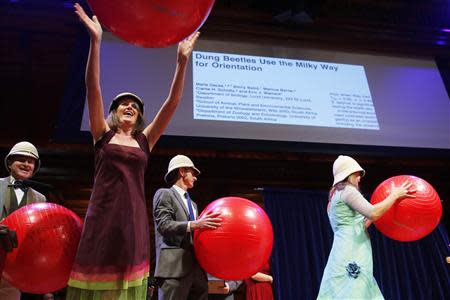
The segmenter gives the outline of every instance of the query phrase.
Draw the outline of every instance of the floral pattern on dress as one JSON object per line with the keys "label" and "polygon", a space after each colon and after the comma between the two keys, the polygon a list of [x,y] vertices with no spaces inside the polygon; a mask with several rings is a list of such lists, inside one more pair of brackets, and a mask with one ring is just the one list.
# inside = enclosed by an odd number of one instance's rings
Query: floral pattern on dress
{"label": "floral pattern on dress", "polygon": [[360,268],[357,264],[356,262],[351,262],[353,263],[349,263],[346,268],[347,271],[349,276],[355,278],[355,280],[358,276],[360,272]]}

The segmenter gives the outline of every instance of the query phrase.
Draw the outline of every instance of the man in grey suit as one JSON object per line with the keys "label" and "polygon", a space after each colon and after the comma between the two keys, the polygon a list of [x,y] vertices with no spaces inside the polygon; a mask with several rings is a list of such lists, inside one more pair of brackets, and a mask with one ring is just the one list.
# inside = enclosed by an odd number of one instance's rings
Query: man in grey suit
{"label": "man in grey suit", "polygon": [[[28,204],[47,201],[45,196],[28,186],[25,181],[30,179],[39,169],[40,165],[40,161],[38,152],[35,146],[28,142],[19,142],[11,148],[10,152],[5,158],[4,163],[10,175],[5,178],[0,178],[0,198],[1,220],[19,208]],[[12,286],[6,281],[3,278],[0,282],[0,299],[20,300],[20,291]]]}
{"label": "man in grey suit", "polygon": [[155,193],[153,201],[153,209],[155,229],[156,264],[154,277],[157,279],[159,287],[158,292],[158,299],[183,300],[187,299],[204,300],[208,299],[208,287],[206,274],[201,268],[196,260],[192,240],[192,232],[198,229],[215,229],[219,227],[221,221],[219,217],[220,213],[209,213],[198,219],[198,211],[196,203],[191,200],[187,191],[192,188],[200,172],[189,158],[183,155],[177,155],[171,159],[164,180],[172,187],[160,189]]}

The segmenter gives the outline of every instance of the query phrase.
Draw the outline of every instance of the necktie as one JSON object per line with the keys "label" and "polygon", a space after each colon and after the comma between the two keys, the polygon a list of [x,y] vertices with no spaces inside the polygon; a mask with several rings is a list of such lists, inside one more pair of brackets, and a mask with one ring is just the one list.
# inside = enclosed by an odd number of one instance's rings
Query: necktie
{"label": "necktie", "polygon": [[13,184],[11,185],[9,186],[11,186],[15,189],[16,189],[20,188],[24,193],[28,188],[24,183],[23,181],[19,180],[15,180]]}
{"label": "necktie", "polygon": [[192,202],[190,197],[188,193],[186,191],[185,196],[187,200],[187,203],[189,214],[190,221],[194,221],[195,220],[195,216],[193,211]]}

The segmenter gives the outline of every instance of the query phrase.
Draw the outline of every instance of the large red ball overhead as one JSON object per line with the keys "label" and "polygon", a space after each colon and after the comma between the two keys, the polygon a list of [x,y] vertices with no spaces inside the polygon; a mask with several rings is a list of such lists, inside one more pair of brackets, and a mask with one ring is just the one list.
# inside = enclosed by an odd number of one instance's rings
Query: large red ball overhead
{"label": "large red ball overhead", "polygon": [[374,191],[371,198],[371,203],[375,204],[385,199],[391,193],[391,183],[393,182],[395,186],[399,186],[406,181],[412,183],[411,190],[417,190],[414,194],[416,198],[405,198],[397,200],[394,204],[381,218],[374,222],[377,229],[387,236],[395,240],[402,241],[414,241],[423,238],[436,228],[439,222],[442,214],[442,205],[439,196],[433,187],[427,182],[419,177],[408,175],[400,175],[388,179],[382,182]]}
{"label": "large red ball overhead", "polygon": [[184,39],[200,28],[208,16],[214,4],[214,0],[197,0],[193,1],[177,0],[88,0],[90,6],[102,25],[104,26],[115,35],[128,42],[139,46],[155,48],[168,46],[176,43]]}
{"label": "large red ball overhead", "polygon": [[217,212],[221,212],[222,225],[217,229],[213,230],[196,230],[194,236],[194,247],[197,259],[204,270],[215,277],[227,280],[240,280],[248,278],[258,272],[269,258],[272,249],[273,241],[273,230],[270,220],[264,210],[252,201],[243,198],[235,197],[226,197],[215,200],[206,207],[201,216],[211,211]]}
{"label": "large red ball overhead", "polygon": [[21,291],[36,294],[43,294],[64,288],[67,283],[76,253],[82,229],[82,221],[77,215],[68,209],[59,205],[50,203],[35,203],[23,207],[10,214],[2,223],[6,225],[12,230],[16,231],[18,242],[18,247],[6,255],[6,260],[3,272],[3,277]]}

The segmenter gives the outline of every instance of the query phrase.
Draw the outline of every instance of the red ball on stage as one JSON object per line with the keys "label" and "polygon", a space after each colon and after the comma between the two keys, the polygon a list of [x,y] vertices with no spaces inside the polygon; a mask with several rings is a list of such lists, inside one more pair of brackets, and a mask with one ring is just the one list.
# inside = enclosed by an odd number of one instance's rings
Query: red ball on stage
{"label": "red ball on stage", "polygon": [[196,230],[194,234],[194,247],[197,259],[204,270],[215,277],[227,280],[242,280],[250,277],[260,270],[268,259],[271,253],[273,242],[273,232],[271,222],[264,210],[252,201],[243,198],[235,197],[226,197],[215,200],[207,206],[200,216],[212,211],[221,213],[220,217],[222,220],[221,225],[218,229],[212,230]]}
{"label": "red ball on stage", "polygon": [[2,223],[6,225],[12,230],[16,231],[18,242],[18,248],[7,254],[3,273],[3,277],[19,290],[29,293],[42,294],[55,291],[64,288],[67,283],[77,249],[82,229],[82,221],[77,215],[67,208],[51,203],[35,203],[20,208],[7,217]]}
{"label": "red ball on stage", "polygon": [[416,198],[405,198],[397,200],[394,204],[381,218],[374,222],[377,229],[387,236],[395,240],[402,241],[414,241],[422,238],[429,234],[439,223],[442,213],[442,205],[439,196],[433,187],[427,182],[421,178],[409,175],[400,175],[388,179],[382,182],[374,191],[371,198],[371,203],[375,204],[384,200],[391,192],[391,183],[393,182],[395,186],[399,186],[406,181],[412,183],[410,190],[417,190],[414,194]]}
{"label": "red ball on stage", "polygon": [[98,17],[100,22],[114,34],[120,38],[130,43],[144,47],[163,47],[177,43],[187,37],[199,28],[207,18],[214,4],[214,0],[197,0],[193,1],[179,0],[167,0],[163,1],[149,0],[88,0],[93,11]]}

